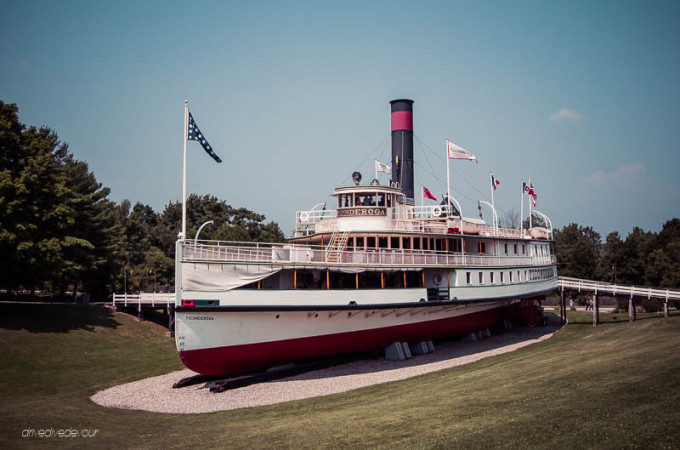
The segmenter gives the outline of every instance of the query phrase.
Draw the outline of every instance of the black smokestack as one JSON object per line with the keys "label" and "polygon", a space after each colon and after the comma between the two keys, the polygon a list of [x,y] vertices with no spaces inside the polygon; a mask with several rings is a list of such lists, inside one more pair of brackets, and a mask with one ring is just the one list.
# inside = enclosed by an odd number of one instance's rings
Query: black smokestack
{"label": "black smokestack", "polygon": [[403,99],[390,101],[391,107],[392,150],[392,182],[398,182],[406,197],[413,202],[414,196],[413,146],[413,100]]}

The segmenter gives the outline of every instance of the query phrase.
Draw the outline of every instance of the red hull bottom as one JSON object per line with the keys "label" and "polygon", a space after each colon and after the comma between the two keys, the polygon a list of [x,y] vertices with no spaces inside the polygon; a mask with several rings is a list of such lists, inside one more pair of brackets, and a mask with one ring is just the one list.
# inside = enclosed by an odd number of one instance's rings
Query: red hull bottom
{"label": "red hull bottom", "polygon": [[198,373],[211,376],[240,374],[265,369],[272,366],[323,356],[364,351],[383,348],[396,341],[413,342],[436,339],[468,333],[493,326],[503,321],[509,314],[508,308],[497,308],[467,315],[412,324],[365,330],[252,344],[220,347],[196,350],[181,351],[179,355],[186,367]]}

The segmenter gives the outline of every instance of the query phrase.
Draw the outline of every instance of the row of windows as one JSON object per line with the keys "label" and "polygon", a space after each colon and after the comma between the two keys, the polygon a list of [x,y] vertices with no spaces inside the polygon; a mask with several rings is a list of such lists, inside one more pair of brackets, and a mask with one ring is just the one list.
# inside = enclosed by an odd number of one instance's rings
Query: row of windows
{"label": "row of windows", "polygon": [[[411,236],[387,236],[353,235],[348,238],[347,245],[347,250],[357,250],[357,251],[378,249],[415,250],[428,250],[439,251],[460,252],[462,247],[460,238],[450,238],[446,239]],[[526,244],[510,244],[506,243],[499,250],[504,250],[505,255],[526,255],[527,251]],[[487,254],[487,242],[481,241],[468,241],[465,242],[466,252],[476,251],[480,254]],[[533,247],[533,254],[547,254],[549,251],[547,246],[541,246],[540,251]]]}
{"label": "row of windows", "polygon": [[[545,268],[541,269],[532,269],[511,271],[487,272],[479,271],[477,274],[477,284],[484,284],[509,283],[525,281],[535,281],[553,278],[555,275],[554,268]],[[466,274],[466,284],[473,284],[473,273],[468,271]]]}
{"label": "row of windows", "polygon": [[[262,280],[245,285],[240,289],[314,289],[318,290],[337,289],[374,289],[426,287],[426,272],[419,271],[372,272],[348,273],[307,269],[297,270],[285,269]],[[551,268],[516,270],[465,272],[465,281],[467,285],[501,284],[543,280],[555,277],[555,269]],[[427,286],[431,286],[433,281],[436,286],[441,285],[445,287],[451,283],[452,288],[456,276],[453,270],[450,278],[446,275],[434,274],[434,279],[427,278]],[[459,277],[458,285],[462,284]]]}
{"label": "row of windows", "polygon": [[341,208],[365,206],[369,206],[392,207],[393,195],[386,195],[382,193],[351,193],[349,194],[342,194],[338,196],[338,207]]}
{"label": "row of windows", "polygon": [[274,289],[278,290],[285,289],[303,290],[310,289],[320,290],[337,289],[380,289],[424,287],[425,279],[422,271],[373,272],[369,271],[357,273],[346,273],[322,270],[295,270],[285,269],[260,281],[254,282],[241,287],[241,289]]}

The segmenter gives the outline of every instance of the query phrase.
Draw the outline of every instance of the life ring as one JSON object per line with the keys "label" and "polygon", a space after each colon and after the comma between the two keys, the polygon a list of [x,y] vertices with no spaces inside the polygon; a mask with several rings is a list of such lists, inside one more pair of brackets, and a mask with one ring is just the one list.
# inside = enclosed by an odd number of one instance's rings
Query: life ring
{"label": "life ring", "polygon": [[433,278],[433,280],[436,285],[440,285],[442,283],[443,279],[444,278],[440,275],[442,274],[435,274]]}
{"label": "life ring", "polygon": [[307,212],[304,212],[300,213],[300,221],[303,222],[307,222],[309,218],[309,213]]}
{"label": "life ring", "polygon": [[432,209],[432,214],[434,217],[438,217],[441,216],[442,212],[442,208],[439,206],[434,206]]}

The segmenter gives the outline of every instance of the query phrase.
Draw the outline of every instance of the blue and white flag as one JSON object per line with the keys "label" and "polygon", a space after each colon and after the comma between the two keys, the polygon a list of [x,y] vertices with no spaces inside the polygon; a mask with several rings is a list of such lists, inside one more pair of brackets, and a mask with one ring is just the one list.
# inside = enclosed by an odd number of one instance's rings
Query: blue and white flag
{"label": "blue and white flag", "polygon": [[216,162],[221,163],[222,161],[219,156],[215,153],[197,126],[190,112],[189,115],[187,140],[195,140],[199,142],[207,153],[213,158]]}

